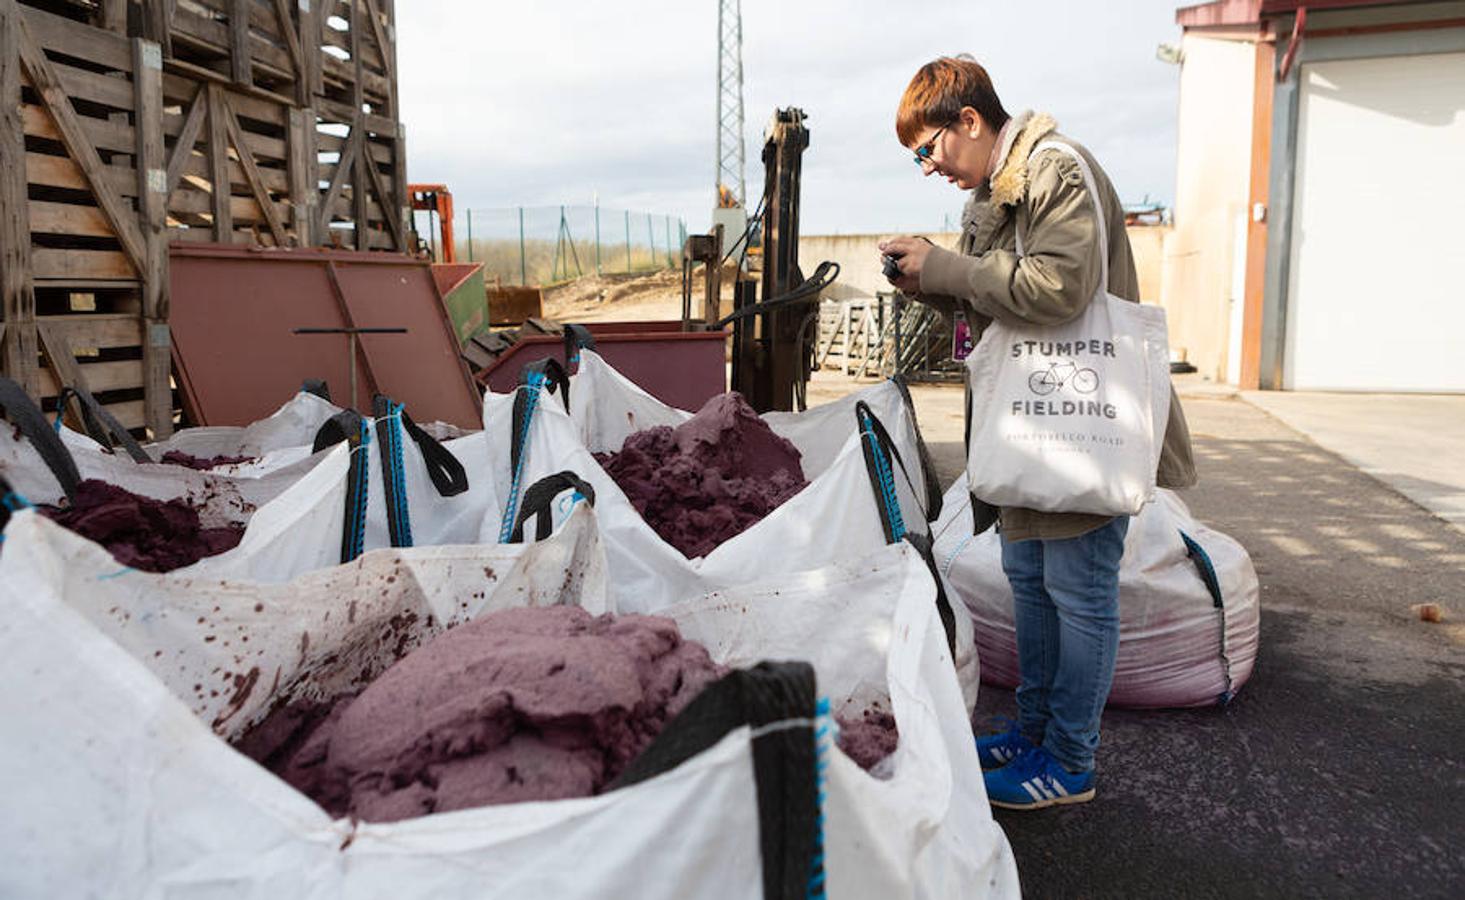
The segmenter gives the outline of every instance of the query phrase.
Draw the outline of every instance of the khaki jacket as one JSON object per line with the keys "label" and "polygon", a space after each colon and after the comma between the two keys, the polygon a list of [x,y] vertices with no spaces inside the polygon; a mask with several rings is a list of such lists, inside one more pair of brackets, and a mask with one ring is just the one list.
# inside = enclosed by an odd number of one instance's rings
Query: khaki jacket
{"label": "khaki jacket", "polygon": [[[1120,201],[1103,170],[1085,148],[1057,133],[1052,117],[1026,112],[1013,119],[998,150],[999,165],[991,178],[974,190],[963,212],[961,237],[956,252],[933,247],[926,260],[920,277],[920,300],[949,311],[965,310],[975,338],[993,318],[1010,323],[1059,324],[1079,316],[1095,293],[1102,274],[1091,198],[1077,162],[1065,153],[1048,149],[1029,158],[1033,147],[1045,139],[1068,144],[1084,155],[1095,177],[1108,232],[1109,294],[1138,302],[1139,288]],[[1110,522],[1109,517],[1077,513],[1046,513],[1024,509],[1002,508],[1001,527],[1008,540],[1071,538]],[[1157,484],[1167,488],[1187,488],[1197,481],[1189,433],[1181,405],[1172,387],[1170,416],[1157,473]],[[1016,256],[1016,229],[1023,229],[1025,256]]]}

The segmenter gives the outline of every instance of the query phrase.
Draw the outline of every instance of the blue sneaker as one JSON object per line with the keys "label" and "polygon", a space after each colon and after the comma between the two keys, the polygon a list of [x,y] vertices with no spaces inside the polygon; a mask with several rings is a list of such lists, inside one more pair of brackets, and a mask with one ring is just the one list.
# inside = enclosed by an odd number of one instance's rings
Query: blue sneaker
{"label": "blue sneaker", "polygon": [[998,717],[994,720],[1000,724],[1004,722],[1008,724],[1007,730],[993,734],[976,737],[975,742],[981,767],[984,772],[1003,767],[1025,751],[1032,749],[1036,746],[1021,733],[1017,722],[1005,717]]}
{"label": "blue sneaker", "polygon": [[1052,806],[1086,802],[1095,796],[1094,772],[1070,773],[1040,746],[1026,751],[1011,763],[999,769],[984,773],[985,786],[991,805],[999,808],[1030,810]]}

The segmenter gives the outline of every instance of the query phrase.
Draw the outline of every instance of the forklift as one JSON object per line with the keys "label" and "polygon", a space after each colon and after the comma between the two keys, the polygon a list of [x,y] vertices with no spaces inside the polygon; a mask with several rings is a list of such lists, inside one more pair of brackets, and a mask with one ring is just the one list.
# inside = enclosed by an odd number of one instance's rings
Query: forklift
{"label": "forklift", "polygon": [[[821,262],[812,275],[805,279],[798,260],[801,161],[810,141],[804,111],[793,107],[776,110],[766,130],[762,157],[765,168],[764,196],[743,233],[724,255],[722,248],[725,236],[719,226],[711,235],[690,235],[683,254],[683,330],[720,330],[732,325],[732,389],[743,395],[757,412],[801,410],[807,407],[806,389],[813,363],[822,291],[834,282],[840,269],[835,262]],[[721,266],[742,246],[746,257],[756,234],[760,239],[761,277],[756,277],[739,264],[735,276],[732,313],[719,317]],[[708,282],[701,317],[691,315],[690,264],[704,261]]]}

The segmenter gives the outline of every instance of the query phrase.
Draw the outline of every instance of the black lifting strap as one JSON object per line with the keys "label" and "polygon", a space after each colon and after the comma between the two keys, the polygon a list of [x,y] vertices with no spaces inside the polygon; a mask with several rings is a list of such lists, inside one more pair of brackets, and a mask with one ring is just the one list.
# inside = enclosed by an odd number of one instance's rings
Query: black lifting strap
{"label": "black lifting strap", "polygon": [[21,435],[28,439],[58,482],[68,499],[74,500],[76,488],[81,479],[79,472],[70,452],[46,419],[42,411],[25,391],[16,382],[0,376],[0,405],[5,419],[19,429]]}
{"label": "black lifting strap", "polygon": [[595,350],[596,344],[594,337],[586,326],[577,324],[564,324],[563,330],[565,366],[578,365],[581,349]]}
{"label": "black lifting strap", "polygon": [[925,511],[928,521],[933,522],[940,517],[943,504],[943,497],[938,476],[936,472],[934,462],[920,429],[915,407],[906,378],[898,373],[891,379],[895,384],[911,417],[916,439],[917,450],[922,476],[925,486],[927,501]]}
{"label": "black lifting strap", "polygon": [[328,402],[332,400],[327,382],[323,379],[311,378],[306,378],[302,383],[301,392],[308,393],[314,395]]}
{"label": "black lifting strap", "polygon": [[957,654],[955,644],[956,633],[955,626],[955,614],[944,588],[944,584],[934,554],[933,543],[927,535],[908,532],[904,538],[919,552],[926,563],[936,587],[936,603],[939,617],[946,635],[948,646],[954,662]]}
{"label": "black lifting strap", "polygon": [[60,391],[57,402],[57,416],[63,416],[68,399],[75,398],[81,413],[83,427],[88,436],[109,450],[114,450],[119,444],[136,463],[151,463],[155,462],[119,421],[101,405],[85,387],[69,386]]}
{"label": "black lifting strap", "polygon": [[[430,479],[440,496],[451,497],[465,492],[470,485],[464,465],[440,442],[425,431],[413,421],[403,408],[400,412],[400,418],[403,428],[419,448]],[[374,414],[378,419],[378,436],[385,423],[379,420],[386,416],[389,405],[395,403],[390,397],[378,394],[373,399]]]}
{"label": "black lifting strap", "polygon": [[551,357],[547,357],[525,365],[521,373],[520,384],[526,384],[532,374],[540,374],[546,379],[550,392],[554,393],[557,389],[561,391],[561,396],[566,412],[570,410],[570,382],[566,368],[557,360]]}
{"label": "black lifting strap", "polygon": [[593,508],[595,500],[594,488],[572,471],[565,470],[542,478],[524,491],[517,519],[510,537],[510,543],[522,543],[524,539],[524,526],[530,516],[538,516],[535,540],[543,540],[550,536],[553,524],[552,503],[555,497],[567,490],[576,490]]}
{"label": "black lifting strap", "polygon": [[735,670],[704,689],[609,786],[608,791],[631,786],[668,771],[715,745],[729,732],[746,725],[754,730],[752,759],[757,797],[764,900],[804,900],[820,842],[820,813],[818,759],[814,729],[816,690],[813,668],[805,662],[764,662],[747,669]]}

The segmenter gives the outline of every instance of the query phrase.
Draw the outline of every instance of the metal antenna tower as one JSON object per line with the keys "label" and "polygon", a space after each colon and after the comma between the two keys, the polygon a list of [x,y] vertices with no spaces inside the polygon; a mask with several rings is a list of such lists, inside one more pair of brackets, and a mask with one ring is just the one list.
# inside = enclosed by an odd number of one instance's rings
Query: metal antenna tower
{"label": "metal antenna tower", "polygon": [[715,187],[726,187],[739,207],[743,206],[746,198],[744,176],[745,156],[744,143],[743,76],[741,60],[742,31],[741,24],[741,0],[719,0],[719,61],[717,103],[717,150]]}

